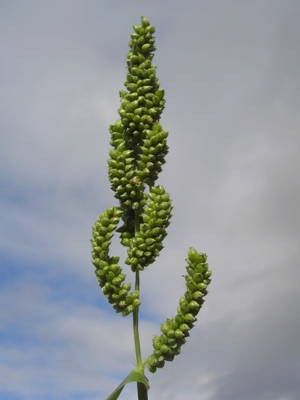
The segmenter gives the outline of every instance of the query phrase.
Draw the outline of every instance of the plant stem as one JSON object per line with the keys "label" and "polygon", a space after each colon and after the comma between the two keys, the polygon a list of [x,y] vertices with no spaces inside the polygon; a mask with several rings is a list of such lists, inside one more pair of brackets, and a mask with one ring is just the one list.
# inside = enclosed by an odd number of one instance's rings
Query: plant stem
{"label": "plant stem", "polygon": [[[136,359],[136,364],[137,368],[140,372],[144,374],[144,367],[142,362],[141,351],[140,341],[139,334],[139,329],[138,325],[139,321],[139,306],[133,310],[133,327],[134,339]],[[137,382],[137,386],[138,400],[148,400],[147,389],[143,383]],[[138,232],[140,228],[140,207],[135,212],[135,231]],[[140,290],[140,279],[139,270],[137,270],[135,274],[135,290],[139,292]]]}
{"label": "plant stem", "polygon": [[137,382],[137,388],[138,396],[138,400],[148,400],[148,391],[146,387],[143,383]]}
{"label": "plant stem", "polygon": [[[138,325],[139,311],[139,307],[133,311],[133,324],[134,338],[135,348],[136,358],[137,368],[140,372],[144,374],[144,369],[142,361],[140,343]],[[148,400],[147,389],[143,383],[137,382],[137,386],[138,400]],[[139,290],[140,279],[139,278],[139,272],[137,269],[136,274],[135,290]]]}
{"label": "plant stem", "polygon": [[[133,328],[134,336],[135,350],[137,367],[141,372],[143,369],[141,354],[141,353],[138,324],[139,316],[139,307],[137,307],[133,312]],[[139,291],[140,281],[139,276],[139,272],[137,269],[136,273],[135,290]]]}

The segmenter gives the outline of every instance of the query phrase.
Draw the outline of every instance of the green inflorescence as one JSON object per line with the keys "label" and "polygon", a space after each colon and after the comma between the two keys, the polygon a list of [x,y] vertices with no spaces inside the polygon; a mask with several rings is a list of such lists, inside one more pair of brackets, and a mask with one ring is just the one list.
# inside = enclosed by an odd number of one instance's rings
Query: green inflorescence
{"label": "green inflorescence", "polygon": [[[134,316],[135,341],[138,341],[136,322],[140,304],[139,285],[139,273],[155,261],[163,247],[163,241],[166,236],[172,213],[172,206],[170,196],[161,185],[155,185],[169,149],[167,143],[168,132],[163,129],[159,121],[165,105],[164,92],[160,87],[156,74],[156,68],[152,63],[155,48],[154,29],[146,18],[142,17],[140,26],[134,26],[134,32],[129,43],[130,50],[127,55],[127,76],[124,84],[126,89],[120,92],[121,105],[118,111],[120,118],[110,126],[111,139],[108,163],[108,176],[115,198],[120,202],[118,206],[109,208],[99,216],[93,228],[92,245],[92,261],[99,284],[103,292],[116,311],[125,316],[133,312]],[[168,318],[161,326],[161,335],[153,337],[153,353],[142,362],[142,368],[146,365],[151,373],[164,366],[165,361],[171,361],[180,351],[193,326],[204,300],[210,280],[211,273],[208,269],[207,258],[205,254],[198,253],[195,249],[190,248],[187,259],[186,292],[180,299],[177,314],[174,318]],[[109,255],[111,240],[116,232],[120,235],[121,244],[127,248],[127,257],[125,262],[137,276],[135,290],[131,292],[131,284],[125,282],[126,278],[119,263],[119,257]],[[135,350],[139,353],[139,342]],[[137,353],[137,361],[141,358]]]}
{"label": "green inflorescence", "polygon": [[131,266],[133,271],[142,270],[149,265],[153,263],[163,246],[162,242],[167,234],[166,229],[169,224],[172,209],[171,202],[169,195],[162,186],[159,186],[151,188],[144,210],[142,222],[138,231],[130,242],[126,263]]}
{"label": "green inflorescence", "polygon": [[154,351],[150,357],[145,361],[150,372],[155,372],[157,368],[162,368],[166,361],[172,361],[176,355],[180,354],[181,346],[186,342],[185,338],[189,336],[189,331],[193,328],[196,317],[204,301],[204,297],[207,293],[207,288],[210,282],[211,273],[208,269],[207,258],[205,254],[198,253],[194,248],[190,248],[188,254],[187,262],[188,266],[186,268],[188,273],[185,277],[186,283],[186,291],[183,297],[180,298],[176,316],[173,318],[167,318],[166,323],[161,325],[160,329],[162,333],[160,336],[153,336],[153,345]]}
{"label": "green inflorescence", "polygon": [[137,291],[130,293],[131,285],[130,283],[123,283],[126,277],[122,272],[122,268],[118,265],[119,257],[110,257],[108,253],[108,249],[115,230],[123,211],[115,207],[110,207],[99,216],[93,228],[92,253],[93,263],[96,269],[95,272],[101,288],[108,300],[113,306],[117,312],[121,312],[125,316],[132,312],[134,308],[140,305],[139,295]]}

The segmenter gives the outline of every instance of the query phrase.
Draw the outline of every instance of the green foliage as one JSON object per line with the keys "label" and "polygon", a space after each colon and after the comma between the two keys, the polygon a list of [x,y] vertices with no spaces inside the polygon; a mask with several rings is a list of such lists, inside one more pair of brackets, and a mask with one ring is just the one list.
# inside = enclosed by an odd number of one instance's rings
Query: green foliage
{"label": "green foliage", "polygon": [[[149,388],[149,384],[147,378],[144,376],[145,375],[137,370],[132,370],[129,375],[125,378],[115,390],[108,398],[107,400],[117,400],[119,396],[124,388],[126,384],[128,384],[132,382],[137,382],[138,384],[142,384],[144,388],[144,392],[146,393]],[[143,398],[138,399],[143,400]]]}
{"label": "green foliage", "polygon": [[[142,17],[140,26],[134,26],[134,32],[129,43],[130,50],[127,55],[127,76],[124,84],[126,89],[120,92],[121,105],[118,111],[121,118],[110,126],[111,139],[110,143],[112,147],[109,153],[108,166],[108,174],[112,190],[119,203],[118,207],[110,207],[99,216],[93,228],[92,245],[92,257],[96,275],[103,293],[116,311],[124,316],[133,313],[133,322],[137,367],[119,386],[109,398],[117,399],[126,383],[137,381],[139,400],[147,399],[148,382],[144,375],[145,365],[151,373],[164,366],[165,361],[172,361],[179,353],[195,322],[206,295],[211,273],[208,269],[207,257],[190,247],[187,260],[186,293],[180,298],[177,314],[174,318],[168,318],[161,326],[162,335],[153,337],[153,353],[143,361],[141,357],[138,328],[138,317],[140,302],[140,272],[153,263],[163,248],[163,241],[167,234],[166,230],[170,223],[172,208],[170,196],[161,185],[155,185],[169,149],[167,143],[168,132],[163,129],[159,122],[160,117],[165,105],[164,92],[160,87],[156,74],[156,68],[152,63],[155,48],[154,29],[146,18]],[[114,233],[119,233],[121,244],[127,248],[127,257],[125,261],[136,275],[135,291],[130,292],[131,284],[125,282],[126,278],[119,263],[119,256],[110,256],[109,249]]]}

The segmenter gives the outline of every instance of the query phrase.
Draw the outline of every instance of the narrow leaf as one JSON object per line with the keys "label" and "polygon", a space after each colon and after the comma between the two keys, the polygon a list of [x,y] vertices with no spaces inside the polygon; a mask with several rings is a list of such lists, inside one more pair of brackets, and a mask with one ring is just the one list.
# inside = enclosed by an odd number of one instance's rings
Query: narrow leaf
{"label": "narrow leaf", "polygon": [[115,390],[107,399],[108,400],[117,400],[122,391],[126,384],[133,382],[138,382],[143,383],[147,390],[149,390],[149,384],[147,379],[143,374],[136,370],[132,370],[130,373],[121,383]]}

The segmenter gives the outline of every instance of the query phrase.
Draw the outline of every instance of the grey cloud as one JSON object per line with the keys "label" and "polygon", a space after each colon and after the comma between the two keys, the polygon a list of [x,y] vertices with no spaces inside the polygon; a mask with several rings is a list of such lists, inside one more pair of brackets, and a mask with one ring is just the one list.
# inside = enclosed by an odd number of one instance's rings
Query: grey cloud
{"label": "grey cloud", "polygon": [[[46,385],[54,382],[57,393],[71,396],[74,381],[93,398],[95,391],[103,389],[107,394],[119,383],[113,367],[121,362],[120,377],[131,369],[130,322],[101,310],[105,300],[98,289],[90,261],[90,229],[98,213],[115,202],[107,180],[106,161],[109,144],[108,126],[118,118],[119,93],[126,75],[125,60],[131,25],[139,23],[140,14],[145,14],[157,28],[157,52],[154,60],[161,85],[166,89],[166,106],[162,120],[163,127],[170,131],[170,151],[160,182],[169,191],[174,204],[174,215],[161,258],[142,275],[143,314],[141,320],[144,334],[143,347],[145,354],[151,350],[151,335],[159,332],[159,323],[176,312],[177,303],[184,290],[183,274],[187,249],[191,245],[207,253],[213,276],[211,288],[199,320],[180,356],[150,378],[150,398],[202,399],[295,400],[299,398],[298,304],[299,214],[299,114],[299,73],[298,69],[299,5],[296,1],[206,2],[192,1],[184,5],[174,2],[114,2],[67,2],[42,5],[35,2],[7,6],[1,16],[1,36],[7,39],[0,44],[6,57],[2,64],[1,127],[1,159],[3,163],[1,178],[1,220],[4,228],[1,240],[5,295],[1,297],[7,329],[14,324],[20,332],[20,338],[30,338],[30,332],[16,305],[24,303],[33,328],[32,338],[46,341],[31,347],[34,357],[25,361],[36,368],[39,352],[46,368],[37,375],[37,370],[31,372]],[[6,376],[23,384],[27,380],[21,367],[23,355],[15,354],[14,372],[8,368]],[[46,352],[48,342],[56,358],[63,350],[70,355],[60,378],[55,372],[56,361]],[[102,350],[110,349],[109,373],[93,353],[93,346]],[[27,381],[26,389],[30,394],[40,389],[34,381]],[[48,322],[39,318],[44,307],[50,313]],[[112,330],[119,345],[114,349],[110,340]],[[22,290],[30,278],[32,286],[25,296]],[[35,287],[46,288],[46,296],[34,291]],[[134,390],[128,389],[123,398],[132,398]],[[76,299],[76,307],[70,307],[70,299]],[[72,339],[67,343],[61,340],[68,335]],[[128,349],[121,347],[125,336]],[[54,308],[50,296],[57,299]],[[7,359],[13,355],[11,347]],[[97,333],[102,335],[98,344]]]}

